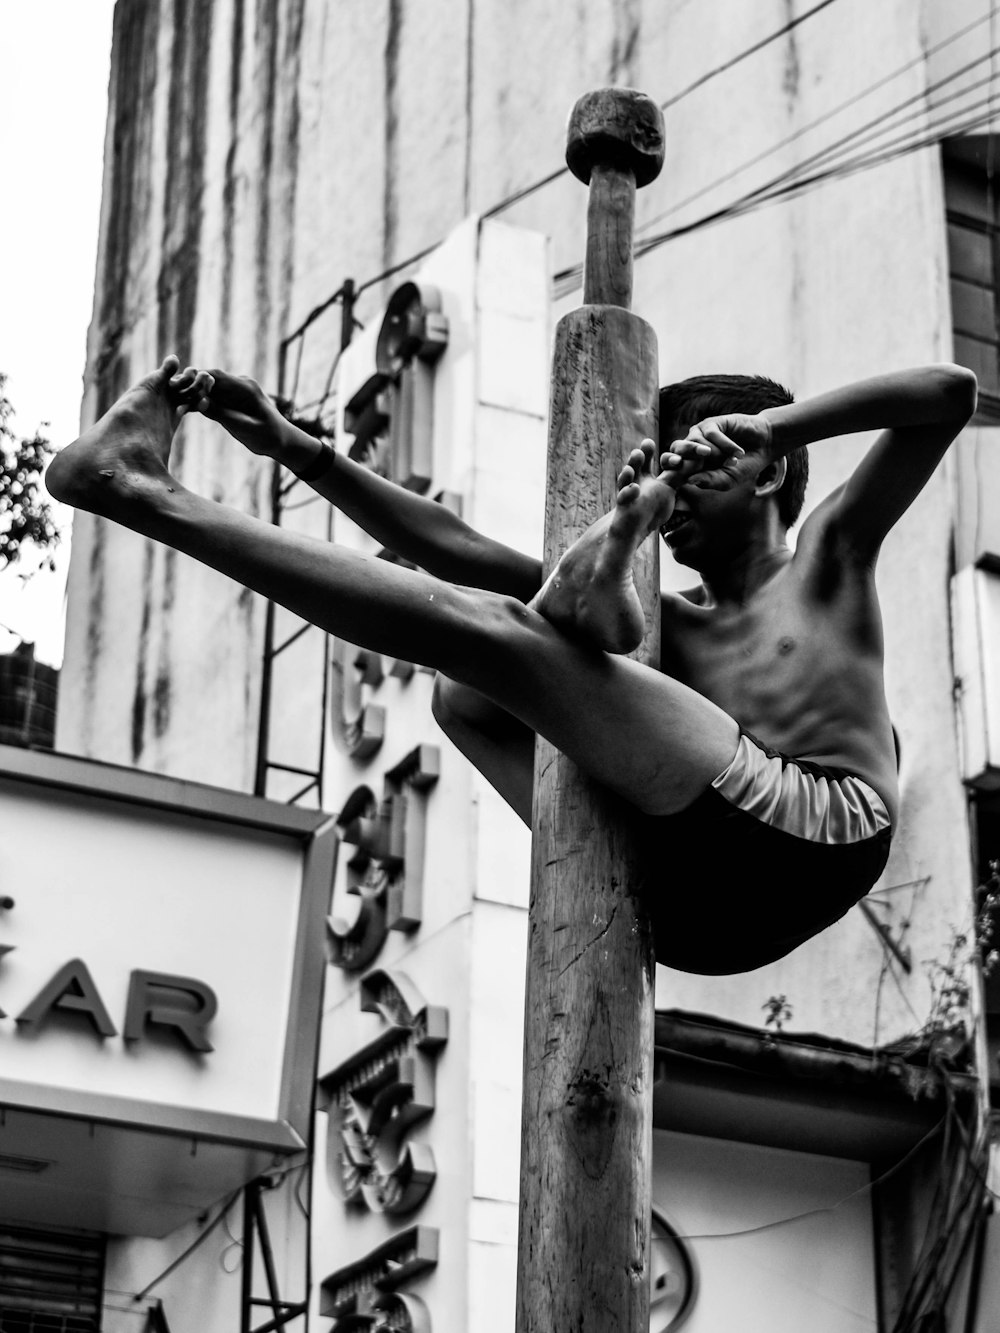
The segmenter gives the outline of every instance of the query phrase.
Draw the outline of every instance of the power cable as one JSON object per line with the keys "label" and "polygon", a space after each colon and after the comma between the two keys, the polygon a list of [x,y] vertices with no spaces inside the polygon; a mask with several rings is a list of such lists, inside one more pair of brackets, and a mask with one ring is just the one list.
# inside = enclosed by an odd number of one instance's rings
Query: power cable
{"label": "power cable", "polygon": [[[794,179],[807,169],[831,157],[842,156],[845,152],[879,139],[883,134],[902,127],[908,122],[923,121],[926,115],[932,114],[948,103],[991,83],[991,76],[987,76],[962,88],[928,106],[926,99],[928,94],[942,87],[997,53],[995,49],[937,84],[915,94],[891,110],[859,127],[854,131],[808,157],[769,182],[769,186],[785,179]],[[914,103],[918,104],[895,126],[891,124],[892,120]],[[971,108],[964,108],[959,114],[966,112]]]}
{"label": "power cable", "polygon": [[148,1293],[186,1260],[227,1217],[230,1210],[240,1196],[241,1191],[237,1189],[222,1206],[219,1212],[213,1220],[189,1246],[169,1265],[155,1278],[133,1297],[133,1302],[137,1303],[144,1299]]}
{"label": "power cable", "polygon": [[943,1130],[948,1117],[947,1112],[895,1163],[877,1177],[832,1204],[803,1211],[799,1213],[750,1227],[726,1232],[691,1234],[678,1234],[677,1239],[684,1241],[701,1241],[737,1238],[770,1230],[813,1217],[831,1214],[853,1200],[871,1193],[875,1188],[895,1175]]}
{"label": "power cable", "polygon": [[[817,4],[778,29],[697,78],[680,91],[659,104],[661,111],[675,105],[695,91],[776,40],[786,35],[796,27],[834,2],[834,0],[822,0]],[[539,180],[511,194],[483,214],[484,219],[493,217],[566,174],[570,168],[564,165]]]}
{"label": "power cable", "polygon": [[[810,133],[815,129],[866,99],[916,66],[924,63],[928,57],[938,53],[982,25],[991,16],[983,15],[882,78],[807,124],[686,197],[662,212],[644,220],[636,227],[637,233],[646,230],[717,187],[728,182],[751,167]],[[996,45],[991,37],[991,47]]]}
{"label": "power cable", "polygon": [[[817,4],[789,21],[780,28],[700,76],[680,91],[659,104],[662,110],[673,106],[707,83],[783,36],[835,2],[835,0],[820,0]],[[564,165],[536,181],[511,193],[480,215],[484,218],[492,218],[566,174],[569,168]],[[355,291],[356,296],[425,258],[442,244],[439,240],[360,284]],[[285,347],[300,336],[343,295],[342,285],[335,293],[313,308],[302,322],[282,340]]]}
{"label": "power cable", "polygon": [[766,202],[798,188],[881,163],[940,141],[955,132],[954,122],[974,111],[973,117],[957,127],[961,133],[976,127],[983,121],[983,112],[988,113],[993,102],[989,95],[969,107],[954,111],[930,125],[916,138],[905,136],[884,143],[873,153],[866,153],[814,174],[798,177],[788,171],[782,173],[730,203],[690,224],[672,229],[640,243],[635,249],[643,253],[665,239],[669,239],[736,211],[745,211],[747,205],[757,201]]}
{"label": "power cable", "polygon": [[660,103],[661,111],[671,107],[718,75],[729,70],[749,56],[756,53],[774,41],[784,36],[800,24],[827,7],[834,0],[820,0],[822,1],[791,20],[779,29],[697,79],[677,94]]}
{"label": "power cable", "polygon": [[[926,133],[889,142],[876,151],[860,155],[836,166],[798,179],[788,180],[786,172],[731,202],[701,217],[638,243],[633,250],[637,260],[670,241],[731,217],[739,216],[770,203],[802,193],[818,185],[884,164],[939,142],[944,138],[967,133],[990,121],[995,113],[994,99],[987,97],[976,103],[974,116],[962,121],[960,116],[968,114],[969,108],[953,113],[929,127]],[[554,275],[553,281],[557,299],[576,289],[582,280],[582,264],[578,263]]]}
{"label": "power cable", "polygon": [[[990,97],[970,109],[992,108],[993,60],[999,49],[991,39],[989,52],[964,66],[808,158],[728,204],[690,223],[643,240],[634,247],[637,258],[682,235],[848,174],[873,167],[938,141],[948,133],[967,132],[983,123],[983,116],[956,126],[948,119],[936,122],[932,135],[912,140],[898,139],[882,145],[877,153],[849,159],[810,176],[802,176],[803,169],[880,137],[889,127],[888,122],[916,102],[912,118],[924,120],[927,96],[988,59],[992,62],[990,78],[941,100],[940,105],[990,82]],[[756,164],[867,97],[935,53],[941,51],[994,17],[995,2],[989,11],[853,97],[655,217],[644,221],[637,230],[638,234]],[[771,34],[706,73],[660,105],[666,109],[827,7],[833,0],[824,0]],[[356,296],[423,259],[438,247],[437,241],[357,286]],[[481,216],[492,217],[565,173],[565,166],[523,189],[512,193]],[[582,277],[582,263],[554,275],[553,283],[557,300],[577,288]],[[301,337],[309,326],[344,294],[344,286],[315,308],[284,342],[284,346]],[[300,410],[322,410],[329,399],[339,353],[328,372],[325,392]],[[296,367],[296,389],[302,354],[301,342]],[[954,116],[969,113],[968,107]]]}

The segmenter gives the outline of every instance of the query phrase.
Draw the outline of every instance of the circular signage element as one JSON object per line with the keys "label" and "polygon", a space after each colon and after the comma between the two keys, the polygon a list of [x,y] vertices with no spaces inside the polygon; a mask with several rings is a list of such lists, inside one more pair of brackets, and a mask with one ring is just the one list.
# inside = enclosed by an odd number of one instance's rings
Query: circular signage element
{"label": "circular signage element", "polygon": [[652,1211],[651,1240],[651,1273],[649,1333],[675,1333],[684,1323],[693,1309],[697,1294],[696,1270],[693,1256],[687,1246],[661,1211],[654,1207]]}

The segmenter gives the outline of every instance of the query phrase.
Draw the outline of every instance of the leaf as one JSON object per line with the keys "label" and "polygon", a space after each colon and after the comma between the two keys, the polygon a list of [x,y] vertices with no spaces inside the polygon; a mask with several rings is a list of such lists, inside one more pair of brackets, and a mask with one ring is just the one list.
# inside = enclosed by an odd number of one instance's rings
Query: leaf
{"label": "leaf", "polygon": [[51,505],[44,491],[42,478],[45,467],[54,450],[40,427],[32,436],[18,439],[10,425],[15,410],[5,395],[6,376],[0,371],[0,570],[16,564],[27,543],[43,556],[42,567],[50,570],[54,568],[53,552],[58,545],[61,537]]}

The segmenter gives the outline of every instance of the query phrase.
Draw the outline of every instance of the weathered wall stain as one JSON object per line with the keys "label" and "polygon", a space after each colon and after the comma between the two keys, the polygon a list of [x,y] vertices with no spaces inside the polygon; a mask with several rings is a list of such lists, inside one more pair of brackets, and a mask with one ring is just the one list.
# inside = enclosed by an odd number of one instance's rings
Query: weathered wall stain
{"label": "weathered wall stain", "polygon": [[271,338],[271,295],[270,272],[271,246],[271,198],[276,110],[278,44],[278,0],[257,0],[255,12],[254,47],[256,55],[255,84],[255,103],[260,108],[261,118],[259,130],[258,161],[255,173],[256,203],[254,245],[254,374],[262,375],[267,365]]}
{"label": "weathered wall stain", "polygon": [[[159,352],[175,351],[184,363],[192,359],[191,337],[197,310],[208,111],[208,78],[212,29],[212,8],[192,0],[172,0],[172,37],[165,151],[165,182],[163,215],[161,221],[161,260],[157,283],[157,343]],[[183,443],[179,444],[174,466],[181,467],[183,460]]]}
{"label": "weathered wall stain", "polygon": [[[114,58],[110,78],[110,110],[112,128],[106,184],[108,196],[95,303],[95,321],[98,330],[97,349],[92,368],[97,417],[103,414],[130,382],[130,359],[126,338],[133,324],[136,299],[132,286],[137,256],[142,254],[149,223],[151,184],[147,167],[151,149],[153,101],[157,82],[156,35],[160,19],[160,0],[135,0],[129,5],[117,5],[114,18]],[[91,520],[83,662],[84,734],[90,742],[100,667],[105,647],[103,628],[105,618],[107,529],[101,520]]]}
{"label": "weathered wall stain", "polygon": [[[801,72],[801,68],[798,44],[797,32],[794,28],[789,32],[784,57],[784,64],[782,85],[791,110],[798,103]],[[792,23],[797,18],[793,0],[785,0],[786,23]]]}
{"label": "weathered wall stain", "polygon": [[301,123],[299,88],[302,59],[302,40],[306,0],[289,0],[281,65],[282,84],[288,91],[289,104],[286,111],[281,156],[281,180],[279,233],[282,240],[280,280],[280,305],[278,315],[278,329],[288,329],[295,267],[297,185],[299,172],[299,139]]}
{"label": "weathered wall stain", "polygon": [[[173,611],[175,603],[178,568],[178,552],[168,548],[162,551],[163,571],[163,585],[160,599],[159,620],[162,632],[158,654],[153,696],[153,734],[158,739],[165,735],[170,722],[171,684],[171,652],[175,622]],[[183,641],[183,619],[179,626],[182,638],[181,652],[189,650],[191,646]]]}
{"label": "weathered wall stain", "polygon": [[[208,125],[209,70],[212,34],[212,8],[192,0],[174,0],[166,145],[166,177],[163,207],[161,261],[157,282],[157,341],[159,354],[175,351],[184,364],[193,358],[192,337],[198,304]],[[169,722],[172,618],[170,614],[175,596],[177,557],[171,549],[161,554],[163,577],[157,620],[161,630],[153,692],[153,731],[156,738],[165,735]],[[138,762],[144,745],[147,707],[146,667],[153,571],[144,569],[142,623],[132,731],[133,761]],[[184,462],[184,439],[179,435],[174,447],[171,466],[180,473]]]}
{"label": "weathered wall stain", "polygon": [[220,304],[220,346],[218,354],[220,360],[228,361],[233,299],[233,277],[238,179],[236,165],[239,143],[239,121],[245,24],[244,11],[244,0],[234,0],[229,43],[230,58],[228,96],[228,130],[230,140],[226,155],[222,194],[222,258]]}
{"label": "weathered wall stain", "polygon": [[151,600],[154,557],[153,543],[147,540],[144,544],[141,584],[142,591],[141,618],[137,648],[136,667],[131,713],[131,757],[134,764],[138,763],[144,747],[147,703],[146,678],[151,617]]}
{"label": "weathered wall stain", "polygon": [[641,0],[617,0],[613,13],[614,28],[609,61],[609,83],[634,86],[638,83],[637,59],[641,32]]}
{"label": "weathered wall stain", "polygon": [[400,163],[398,142],[400,113],[398,81],[403,22],[403,0],[388,0],[386,35],[384,49],[384,133],[385,139],[383,201],[383,262],[385,267],[390,267],[394,259],[399,221],[398,180]]}
{"label": "weathered wall stain", "polygon": [[466,214],[470,212],[472,204],[472,158],[474,134],[475,53],[475,0],[467,0],[467,7],[465,55],[465,132],[463,196],[463,207]]}
{"label": "weathered wall stain", "polygon": [[107,187],[109,194],[106,229],[101,248],[102,262],[98,280],[97,321],[102,332],[94,370],[98,396],[98,414],[104,411],[124,387],[119,361],[121,342],[132,326],[131,306],[136,298],[130,289],[137,255],[142,253],[147,234],[151,196],[151,183],[147,167],[151,148],[153,100],[157,83],[156,34],[160,19],[160,0],[136,0],[131,4],[116,7],[114,31],[115,58],[110,81],[113,131]]}

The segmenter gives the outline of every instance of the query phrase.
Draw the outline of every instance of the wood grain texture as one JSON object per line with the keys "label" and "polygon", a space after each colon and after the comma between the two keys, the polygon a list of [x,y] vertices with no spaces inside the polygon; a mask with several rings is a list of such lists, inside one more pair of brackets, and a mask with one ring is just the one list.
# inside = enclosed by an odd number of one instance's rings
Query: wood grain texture
{"label": "wood grain texture", "polygon": [[632,246],[635,204],[635,182],[630,172],[623,172],[611,167],[595,166],[591,174],[590,184],[583,298],[585,305],[616,305],[628,310],[631,304],[633,283],[633,257]]}
{"label": "wood grain texture", "polygon": [[[651,935],[641,896],[641,868],[629,830],[630,807],[594,784],[553,747],[539,740],[536,750],[532,893],[529,913],[517,1333],[645,1333],[648,1328],[654,970]],[[622,308],[584,305],[564,318],[557,328],[552,383],[545,551],[546,573],[564,549],[614,503],[617,471],[626,453],[646,435],[656,438],[657,358],[655,333],[645,322]],[[637,560],[636,579],[647,615],[647,636],[634,656],[652,662],[659,654],[658,551],[649,540]]]}

